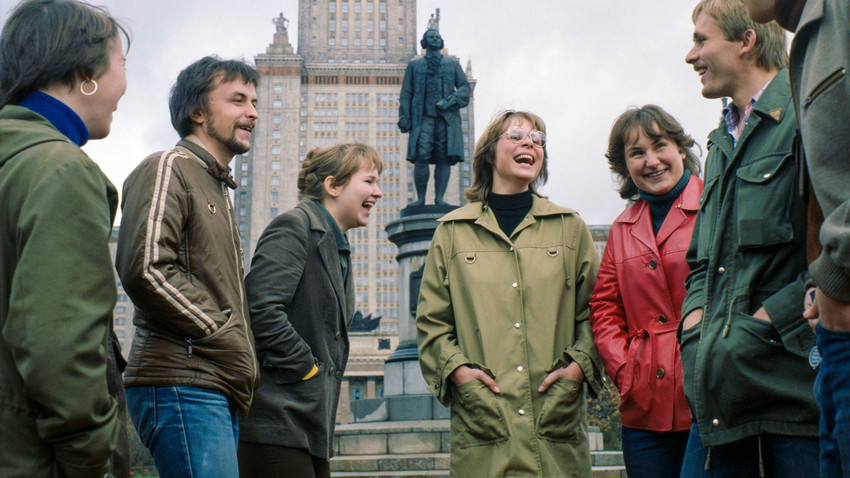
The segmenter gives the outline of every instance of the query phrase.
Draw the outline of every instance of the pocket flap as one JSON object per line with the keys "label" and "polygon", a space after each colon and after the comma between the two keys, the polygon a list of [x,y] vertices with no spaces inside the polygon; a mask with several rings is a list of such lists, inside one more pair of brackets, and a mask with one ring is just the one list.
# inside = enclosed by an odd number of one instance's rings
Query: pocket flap
{"label": "pocket flap", "polygon": [[752,163],[737,169],[736,173],[739,178],[750,183],[764,183],[770,181],[777,173],[784,163],[787,158],[793,157],[784,153],[781,155],[774,155],[761,158]]}

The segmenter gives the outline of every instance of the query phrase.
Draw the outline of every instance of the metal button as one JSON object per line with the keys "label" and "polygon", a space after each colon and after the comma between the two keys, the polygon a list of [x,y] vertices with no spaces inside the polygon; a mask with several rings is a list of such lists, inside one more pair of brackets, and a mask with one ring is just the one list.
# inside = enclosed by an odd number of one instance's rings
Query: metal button
{"label": "metal button", "polygon": [[667,320],[666,316],[662,315],[661,314],[658,318],[659,322],[663,324],[667,322]]}
{"label": "metal button", "polygon": [[511,251],[515,250],[514,249],[514,247],[512,246],[508,249]]}
{"label": "metal button", "polygon": [[718,268],[718,274],[722,275],[723,274],[725,273],[725,268],[721,266],[721,267]]}
{"label": "metal button", "polygon": [[335,377],[338,379],[342,377],[342,372],[339,372],[339,371],[335,373]]}
{"label": "metal button", "polygon": [[340,332],[338,330],[335,335],[336,339],[339,339],[341,336]]}
{"label": "metal button", "polygon": [[764,177],[762,178],[767,179],[771,177],[771,173],[767,173],[762,176]]}
{"label": "metal button", "polygon": [[650,259],[649,264],[650,269],[654,269],[657,267],[657,263],[655,260],[651,260]]}
{"label": "metal button", "polygon": [[524,409],[519,409],[518,412],[519,415],[524,415],[525,413]]}
{"label": "metal button", "polygon": [[719,420],[716,418],[712,420],[712,426],[717,427],[721,426]]}
{"label": "metal button", "polygon": [[515,288],[518,286],[518,283],[514,282],[513,284],[512,282],[512,287]]}
{"label": "metal button", "polygon": [[520,327],[520,323],[515,323],[514,326],[517,329],[521,328]]}
{"label": "metal button", "polygon": [[517,371],[521,372],[523,371],[523,367],[521,365],[516,367]]}
{"label": "metal button", "polygon": [[656,372],[656,376],[658,379],[662,379],[665,375],[665,372],[663,368],[659,368]]}

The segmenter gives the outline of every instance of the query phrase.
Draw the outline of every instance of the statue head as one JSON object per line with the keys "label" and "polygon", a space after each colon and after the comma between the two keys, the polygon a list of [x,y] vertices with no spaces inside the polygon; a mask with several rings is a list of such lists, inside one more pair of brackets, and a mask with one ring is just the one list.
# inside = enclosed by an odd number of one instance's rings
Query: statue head
{"label": "statue head", "polygon": [[444,42],[438,30],[434,29],[427,29],[424,34],[420,42],[421,47],[429,51],[433,50],[440,51],[444,46]]}

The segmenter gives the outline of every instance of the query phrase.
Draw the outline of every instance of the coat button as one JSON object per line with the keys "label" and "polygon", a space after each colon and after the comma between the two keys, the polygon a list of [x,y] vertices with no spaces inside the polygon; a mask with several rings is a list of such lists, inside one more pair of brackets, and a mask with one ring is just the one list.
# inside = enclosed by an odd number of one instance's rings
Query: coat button
{"label": "coat button", "polygon": [[651,260],[650,259],[649,264],[650,269],[656,269],[657,265],[657,263],[655,260]]}
{"label": "coat button", "polygon": [[663,368],[659,368],[656,373],[656,377],[659,379],[661,379],[665,376],[665,372]]}
{"label": "coat button", "polygon": [[512,246],[510,246],[509,250],[512,251],[514,250],[514,247]]}
{"label": "coat button", "polygon": [[720,423],[718,419],[716,418],[714,419],[713,419],[711,423],[713,427],[719,427],[720,425]]}
{"label": "coat button", "polygon": [[523,367],[520,365],[521,366],[517,366],[516,368],[518,372],[522,372],[523,371]]}
{"label": "coat button", "polygon": [[718,267],[717,273],[721,275],[725,273],[725,268],[721,266],[722,267]]}
{"label": "coat button", "polygon": [[513,284],[512,282],[512,287],[515,288],[519,285],[517,284],[519,283],[515,282]]}
{"label": "coat button", "polygon": [[515,323],[514,326],[514,328],[519,329],[520,327],[520,323]]}
{"label": "coat button", "polygon": [[658,318],[658,321],[663,324],[667,322],[667,320],[666,316],[662,315],[661,314]]}
{"label": "coat button", "polygon": [[522,415],[526,414],[525,413],[524,409],[519,409],[518,412],[518,414],[522,416]]}
{"label": "coat button", "polygon": [[342,377],[342,372],[337,371],[335,374],[335,376],[338,380],[339,379]]}
{"label": "coat button", "polygon": [[335,335],[336,339],[339,339],[341,336],[340,332],[338,330]]}

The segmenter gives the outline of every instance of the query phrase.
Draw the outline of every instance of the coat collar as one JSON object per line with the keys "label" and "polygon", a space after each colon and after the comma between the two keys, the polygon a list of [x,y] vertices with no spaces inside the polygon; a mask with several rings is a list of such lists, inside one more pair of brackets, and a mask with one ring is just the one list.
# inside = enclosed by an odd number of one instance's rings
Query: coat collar
{"label": "coat collar", "polygon": [[[349,307],[346,307],[346,292],[340,264],[339,252],[336,239],[319,206],[313,200],[307,199],[299,202],[295,207],[305,212],[309,220],[311,230],[321,233],[317,246],[324,268],[329,277],[340,308],[346,316],[346,325],[350,319],[349,314]],[[353,275],[350,271],[349,278]]]}
{"label": "coat collar", "polygon": [[796,33],[798,34],[805,30],[813,24],[818,23],[822,20],[824,13],[824,0],[806,0],[803,9],[802,14],[796,27]]}
{"label": "coat collar", "polygon": [[225,183],[231,189],[236,189],[237,185],[228,168],[221,165],[208,150],[206,150],[198,139],[193,135],[189,135],[177,142],[176,148],[193,160],[206,170],[212,176],[217,180]]}
{"label": "coat collar", "polygon": [[641,199],[624,211],[614,222],[616,223],[631,224],[630,231],[633,236],[651,250],[656,250],[657,245],[661,244],[687,220],[688,212],[692,214],[698,211],[701,192],[699,185],[700,179],[693,174],[685,188],[680,195],[674,202],[658,233],[654,234],[652,228],[649,207],[647,202]]}
{"label": "coat collar", "polygon": [[[440,222],[463,221],[477,220],[486,214],[489,209],[483,202],[476,201],[470,203],[447,214],[439,219]],[[539,217],[551,215],[576,214],[575,210],[555,204],[537,194],[533,194],[532,207],[528,214],[534,217]]]}

